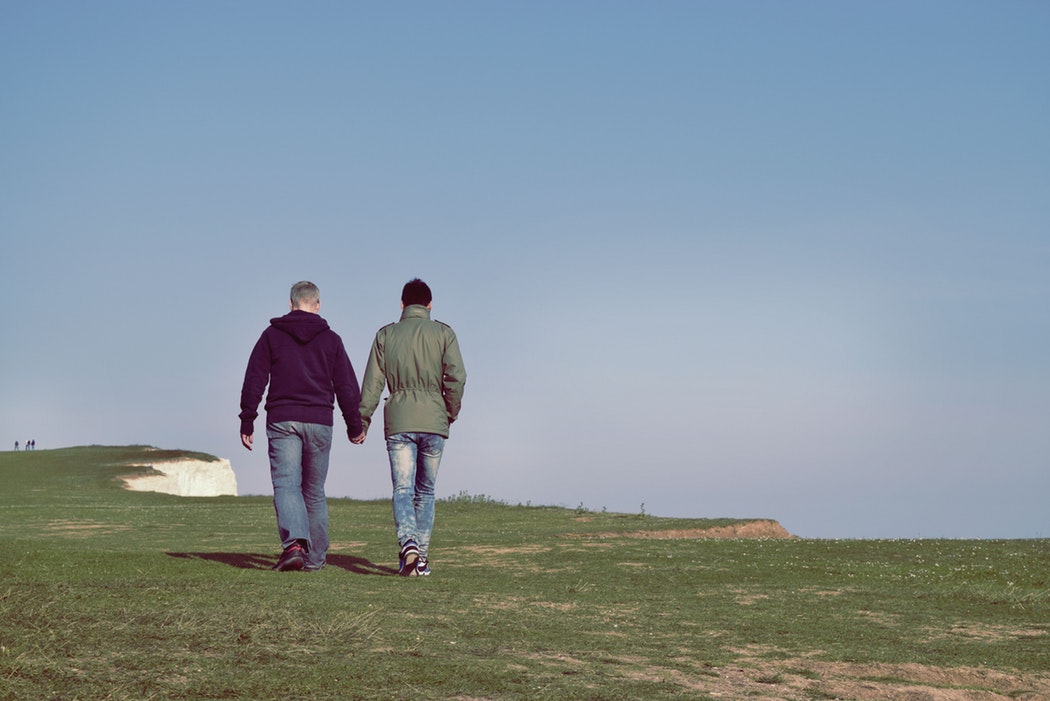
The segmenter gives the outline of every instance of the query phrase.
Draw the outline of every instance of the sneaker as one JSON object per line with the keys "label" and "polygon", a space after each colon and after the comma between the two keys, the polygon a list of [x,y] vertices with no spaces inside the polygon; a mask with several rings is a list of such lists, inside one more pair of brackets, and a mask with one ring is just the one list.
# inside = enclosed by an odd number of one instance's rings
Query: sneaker
{"label": "sneaker", "polygon": [[399,556],[399,575],[404,576],[416,576],[417,572],[417,564],[419,560],[419,552],[418,547],[414,541],[409,539],[401,549]]}
{"label": "sneaker", "polygon": [[429,567],[427,558],[420,558],[416,565],[416,576],[428,576],[432,573]]}
{"label": "sneaker", "polygon": [[294,543],[285,549],[272,569],[276,571],[297,571],[303,569],[305,561],[303,556],[304,554],[304,548],[298,543]]}

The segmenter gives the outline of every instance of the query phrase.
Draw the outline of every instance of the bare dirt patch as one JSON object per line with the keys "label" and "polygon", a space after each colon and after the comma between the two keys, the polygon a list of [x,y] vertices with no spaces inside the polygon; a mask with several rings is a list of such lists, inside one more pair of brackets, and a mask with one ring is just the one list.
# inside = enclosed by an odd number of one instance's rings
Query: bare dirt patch
{"label": "bare dirt patch", "polygon": [[[680,687],[714,699],[748,699],[752,701],[811,701],[815,699],[848,699],[856,701],[1030,701],[1050,699],[1050,674],[1015,674],[988,669],[961,667],[944,668],[915,664],[871,664],[819,661],[808,657],[772,662],[755,657],[761,649],[744,652],[736,665],[716,666],[681,658],[671,661],[677,666],[647,665],[640,659],[628,657],[616,659],[613,666],[607,658],[602,666],[603,674],[631,680],[659,683]],[[524,655],[525,659],[546,668],[567,673],[585,674],[590,666],[587,661],[571,655],[553,653]]]}
{"label": "bare dirt patch", "polygon": [[368,547],[370,543],[363,541],[352,541],[348,542],[337,542],[329,544],[329,552],[353,552],[362,550]]}
{"label": "bare dirt patch", "polygon": [[465,552],[472,555],[483,556],[526,554],[533,554],[550,550],[549,547],[542,545],[526,545],[510,547],[505,547],[482,545],[475,546],[462,546],[451,550]]}
{"label": "bare dirt patch", "polygon": [[737,595],[735,601],[741,605],[752,605],[760,601],[771,599],[770,595],[750,592],[737,588],[731,588],[730,590],[733,594]]}
{"label": "bare dirt patch", "polygon": [[776,520],[759,520],[725,526],[708,528],[643,530],[623,532],[607,532],[588,534],[566,534],[566,537],[573,537],[585,539],[605,539],[622,538],[668,540],[722,539],[788,539],[797,538],[780,525]]}
{"label": "bare dirt patch", "polygon": [[866,701],[886,700],[891,701],[1007,701],[1011,699],[1050,699],[1050,674],[1014,674],[988,669],[959,667],[953,668],[933,667],[916,664],[875,664],[810,662],[804,663],[820,676],[809,688],[831,695]]}
{"label": "bare dirt patch", "polygon": [[575,603],[571,603],[542,601],[532,601],[523,597],[511,596],[506,598],[489,600],[477,599],[476,603],[495,610],[508,611],[519,611],[527,607],[534,607],[565,612],[573,610],[578,607]]}
{"label": "bare dirt patch", "polygon": [[1007,626],[973,623],[975,624],[955,625],[946,630],[931,630],[930,641],[956,638],[960,637],[975,640],[993,643],[1008,640],[1013,640],[1021,638],[1027,638],[1044,637],[1048,635],[1047,631],[1035,628],[1029,629],[1018,629]]}
{"label": "bare dirt patch", "polygon": [[76,538],[86,538],[96,535],[100,532],[109,532],[130,530],[129,526],[98,522],[87,520],[51,520],[43,529],[46,534]]}

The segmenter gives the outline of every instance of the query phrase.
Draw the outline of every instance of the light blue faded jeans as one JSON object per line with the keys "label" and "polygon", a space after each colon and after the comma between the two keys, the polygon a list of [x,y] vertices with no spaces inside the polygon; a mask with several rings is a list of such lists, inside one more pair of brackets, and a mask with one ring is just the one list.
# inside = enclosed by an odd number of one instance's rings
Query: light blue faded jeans
{"label": "light blue faded jeans", "polygon": [[307,542],[307,552],[304,569],[311,570],[319,569],[324,565],[328,546],[328,510],[324,487],[328,470],[333,427],[319,424],[289,421],[268,424],[266,430],[278,532],[283,549],[300,540]]}
{"label": "light blue faded jeans", "polygon": [[435,484],[446,438],[434,433],[398,433],[386,438],[393,488],[393,513],[399,546],[403,546],[410,540],[416,543],[423,558],[427,556],[434,520]]}

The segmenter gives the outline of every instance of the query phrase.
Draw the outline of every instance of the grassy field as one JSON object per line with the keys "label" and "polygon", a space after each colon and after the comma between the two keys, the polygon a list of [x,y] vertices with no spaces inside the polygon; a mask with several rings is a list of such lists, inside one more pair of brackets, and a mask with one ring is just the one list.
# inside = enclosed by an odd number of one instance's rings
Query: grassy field
{"label": "grassy field", "polygon": [[1050,699],[1050,541],[719,539],[695,537],[698,530],[734,524],[728,520],[688,520],[497,503],[468,495],[439,503],[430,578],[399,578],[389,502],[332,499],[330,565],[318,574],[270,572],[277,550],[272,502],[264,497],[185,498],[124,490],[118,477],[135,471],[127,465],[182,455],[138,447],[91,447],[0,455],[0,700],[65,701],[104,699],[821,699]]}

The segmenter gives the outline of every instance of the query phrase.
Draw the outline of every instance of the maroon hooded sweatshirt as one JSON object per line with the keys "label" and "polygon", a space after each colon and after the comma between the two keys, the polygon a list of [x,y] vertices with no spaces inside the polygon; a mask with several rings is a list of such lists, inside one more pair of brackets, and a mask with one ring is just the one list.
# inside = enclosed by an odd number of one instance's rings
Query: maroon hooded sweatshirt
{"label": "maroon hooded sweatshirt", "polygon": [[342,340],[320,315],[300,310],[294,310],[287,314],[270,320],[270,326],[262,333],[251,354],[245,374],[240,403],[241,435],[252,435],[260,401],[268,383],[269,387],[265,405],[267,423],[295,421],[333,426],[334,402],[338,401],[346,425],[348,437],[355,437],[363,431],[359,410],[360,387]]}

